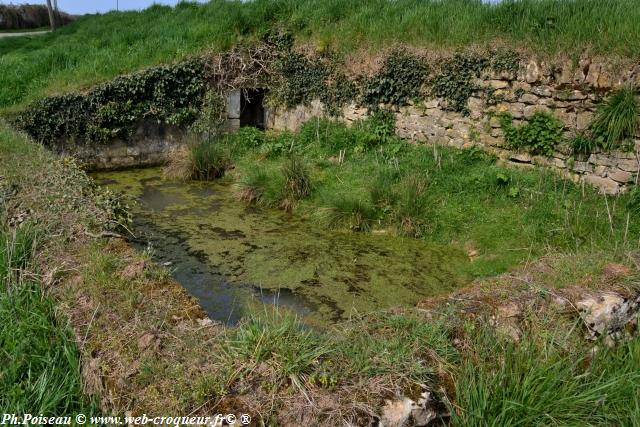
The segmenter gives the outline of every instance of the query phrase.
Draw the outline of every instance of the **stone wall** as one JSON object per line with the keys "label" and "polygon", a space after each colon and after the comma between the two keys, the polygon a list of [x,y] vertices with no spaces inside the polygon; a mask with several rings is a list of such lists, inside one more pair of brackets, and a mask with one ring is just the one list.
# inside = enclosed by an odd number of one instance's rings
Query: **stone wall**
{"label": "stone wall", "polygon": [[52,149],[60,154],[73,156],[78,159],[87,171],[113,170],[140,167],[157,166],[165,163],[170,153],[186,143],[185,131],[177,127],[149,122],[141,122],[138,126],[136,132],[127,140],[114,140],[104,144],[76,144],[72,141],[59,141]]}
{"label": "stone wall", "polygon": [[[508,112],[514,117],[514,124],[521,124],[538,111],[546,111],[551,113],[565,124],[565,136],[569,138],[587,127],[598,105],[611,90],[627,82],[640,83],[640,64],[618,68],[610,64],[593,62],[584,58],[577,64],[567,61],[560,65],[536,61],[521,62],[519,72],[485,73],[476,83],[478,87],[494,89],[477,91],[468,101],[469,115],[447,111],[445,99],[434,99],[397,109],[397,135],[407,139],[427,143],[441,144],[461,148],[479,146],[512,164],[531,167],[535,165],[550,167],[576,182],[586,182],[609,194],[615,194],[636,183],[640,166],[640,137],[635,139],[635,150],[628,152],[619,151],[595,152],[590,155],[573,155],[568,146],[560,146],[552,157],[532,156],[526,153],[511,151],[507,147],[495,113]],[[316,100],[309,105],[285,111],[269,111],[267,115],[267,127],[273,129],[286,129],[295,130],[307,120],[323,115],[323,105]],[[367,113],[366,109],[352,104],[343,109],[343,119],[348,122],[363,119]]]}

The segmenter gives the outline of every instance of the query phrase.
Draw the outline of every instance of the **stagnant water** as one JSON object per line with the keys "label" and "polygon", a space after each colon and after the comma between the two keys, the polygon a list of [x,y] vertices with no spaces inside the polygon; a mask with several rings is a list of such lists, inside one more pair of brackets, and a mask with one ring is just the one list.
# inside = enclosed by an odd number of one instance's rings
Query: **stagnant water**
{"label": "stagnant water", "polygon": [[432,245],[418,240],[385,235],[328,230],[312,218],[304,218],[275,210],[248,206],[236,200],[233,186],[229,179],[206,183],[163,180],[160,168],[145,169],[94,174],[96,182],[135,197],[133,231],[141,248],[149,245],[156,260],[170,266],[176,279],[193,295],[197,297],[212,318],[233,324],[249,311],[260,309],[263,302],[293,309],[311,323],[322,323],[341,320],[354,313],[414,304],[422,298],[449,291],[461,284],[460,266],[468,260],[462,251],[446,246]]}

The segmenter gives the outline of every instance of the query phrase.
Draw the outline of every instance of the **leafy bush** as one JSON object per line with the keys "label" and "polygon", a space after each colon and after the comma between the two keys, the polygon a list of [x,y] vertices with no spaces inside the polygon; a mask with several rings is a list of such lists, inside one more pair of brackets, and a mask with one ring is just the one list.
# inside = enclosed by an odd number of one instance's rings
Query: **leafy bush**
{"label": "leafy bush", "polygon": [[505,135],[506,141],[511,148],[518,149],[524,149],[532,154],[549,156],[552,155],[557,145],[562,142],[564,125],[550,114],[543,112],[536,112],[527,123],[519,127],[514,126],[510,115],[506,114],[501,115],[500,119],[500,123]]}
{"label": "leafy bush", "polygon": [[605,149],[611,149],[622,144],[627,139],[635,135],[640,129],[640,101],[638,98],[637,89],[631,86],[627,86],[614,91],[604,104],[600,106],[594,119],[590,125],[590,129],[597,143]]}
{"label": "leafy bush", "polygon": [[276,82],[270,96],[277,103],[289,108],[299,105],[307,104],[314,99],[319,98],[325,94],[327,86],[326,82],[330,74],[328,67],[319,60],[315,59],[311,59],[302,54],[291,50],[287,50],[281,54],[280,58],[276,61],[274,69],[280,81]]}
{"label": "leafy bush", "polygon": [[374,76],[364,82],[363,93],[363,103],[370,109],[377,111],[379,104],[386,104],[398,106],[406,105],[411,98],[419,95],[420,89],[426,80],[428,73],[427,67],[421,59],[402,51],[395,51],[386,59],[380,71]]}

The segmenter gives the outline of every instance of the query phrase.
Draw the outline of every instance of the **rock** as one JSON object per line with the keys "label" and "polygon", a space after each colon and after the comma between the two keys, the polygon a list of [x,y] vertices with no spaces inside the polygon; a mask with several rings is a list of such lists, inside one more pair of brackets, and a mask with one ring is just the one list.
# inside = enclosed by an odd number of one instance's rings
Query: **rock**
{"label": "rock", "polygon": [[402,399],[391,401],[392,400],[387,400],[385,405],[382,410],[381,418],[379,423],[379,427],[404,427],[411,416],[412,409],[414,402],[408,398],[402,398]]}
{"label": "rock", "polygon": [[585,182],[599,189],[606,194],[616,194],[620,192],[620,187],[618,183],[612,179],[599,177],[594,175],[585,175],[583,178]]}
{"label": "rock", "polygon": [[597,295],[587,297],[576,304],[582,318],[588,328],[587,338],[594,339],[600,336],[605,337],[605,343],[610,346],[630,335],[630,330],[633,331],[637,326],[637,318],[640,305],[640,294],[636,294],[635,298],[625,299],[621,295],[614,293],[602,293]]}
{"label": "rock", "polygon": [[618,169],[611,172],[609,172],[608,177],[619,183],[626,183],[630,181],[633,175],[630,172],[624,171]]}
{"label": "rock", "polygon": [[529,93],[526,93],[520,97],[520,101],[526,104],[538,104],[539,102],[539,97],[533,94]]}
{"label": "rock", "polygon": [[436,402],[431,393],[423,384],[421,395],[417,402],[409,398],[405,397],[395,400],[387,400],[384,405],[378,427],[426,427],[439,416],[436,407]]}
{"label": "rock", "polygon": [[497,316],[503,319],[520,317],[522,314],[522,309],[517,302],[510,302],[497,308]]}
{"label": "rock", "polygon": [[531,61],[526,65],[525,78],[526,82],[529,83],[534,83],[538,81],[540,77],[540,70],[538,65],[535,61]]}
{"label": "rock", "polygon": [[494,88],[495,89],[504,89],[509,87],[509,83],[507,81],[499,80],[490,80],[489,82],[490,86]]}
{"label": "rock", "polygon": [[154,345],[154,347],[158,345],[159,345],[159,341],[154,333],[146,333],[140,337],[137,342],[139,351],[144,351],[148,349]]}

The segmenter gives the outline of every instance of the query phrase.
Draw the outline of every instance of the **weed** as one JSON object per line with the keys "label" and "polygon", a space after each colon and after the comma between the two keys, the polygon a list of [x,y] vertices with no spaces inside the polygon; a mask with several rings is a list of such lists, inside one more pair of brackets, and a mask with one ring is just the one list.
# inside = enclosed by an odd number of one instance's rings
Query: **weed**
{"label": "weed", "polygon": [[595,139],[590,137],[584,133],[580,133],[575,136],[569,140],[569,144],[574,154],[589,154],[595,150],[598,145]]}
{"label": "weed", "polygon": [[513,125],[511,116],[507,114],[500,115],[500,123],[505,135],[506,142],[511,147],[517,149],[524,149],[532,154],[550,156],[552,155],[557,145],[562,142],[564,125],[550,114],[543,112],[536,112],[527,123],[519,127]]}

